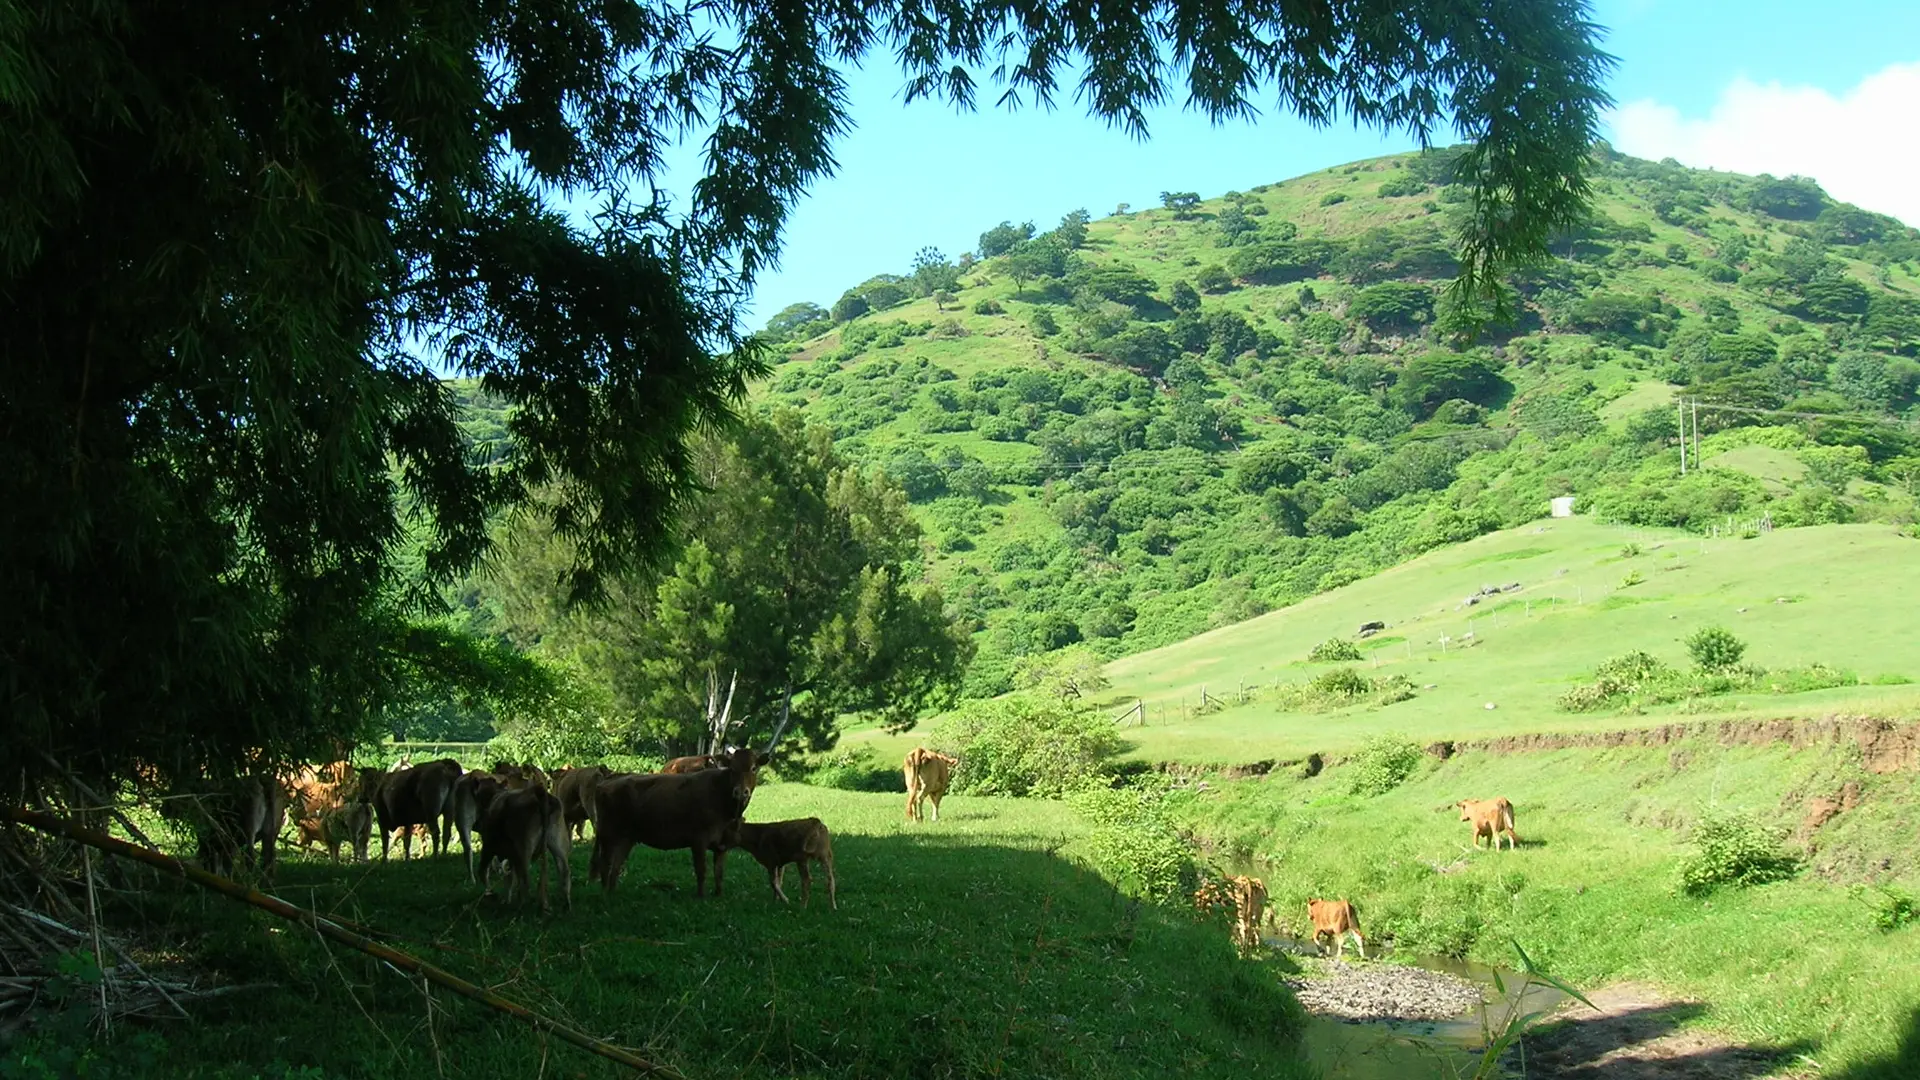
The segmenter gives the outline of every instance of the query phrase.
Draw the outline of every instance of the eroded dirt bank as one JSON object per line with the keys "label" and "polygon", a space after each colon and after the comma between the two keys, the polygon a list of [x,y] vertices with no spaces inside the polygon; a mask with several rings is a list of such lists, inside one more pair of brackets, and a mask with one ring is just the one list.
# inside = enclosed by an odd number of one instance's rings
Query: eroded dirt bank
{"label": "eroded dirt bank", "polygon": [[[1867,716],[1837,715],[1823,718],[1677,722],[1649,727],[1603,731],[1521,734],[1483,739],[1433,742],[1426,747],[1428,753],[1444,760],[1463,753],[1509,754],[1560,750],[1666,746],[1698,739],[1709,739],[1725,747],[1785,745],[1794,749],[1858,747],[1866,770],[1881,774],[1920,769],[1920,724]],[[1213,776],[1225,779],[1245,779],[1294,770],[1309,776],[1342,760],[1316,753],[1299,758],[1262,760],[1234,765],[1206,766],[1175,762],[1158,762],[1157,771],[1183,779]]]}

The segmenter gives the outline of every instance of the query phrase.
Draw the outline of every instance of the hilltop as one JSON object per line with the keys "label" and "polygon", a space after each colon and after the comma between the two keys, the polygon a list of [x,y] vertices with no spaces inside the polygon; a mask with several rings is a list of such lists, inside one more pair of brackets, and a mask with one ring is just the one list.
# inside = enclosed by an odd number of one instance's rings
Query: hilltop
{"label": "hilltop", "polygon": [[[888,471],[907,492],[925,531],[924,562],[979,645],[967,692],[988,695],[1011,687],[1021,658],[1080,642],[1109,658],[1139,653],[1284,607],[1432,550],[1544,517],[1550,497],[1574,494],[1578,512],[1604,521],[1701,533],[1863,522],[1902,526],[1913,520],[1920,355],[1920,234],[1892,220],[1831,201],[1809,181],[1708,172],[1625,157],[1599,149],[1591,219],[1555,242],[1556,259],[1511,278],[1514,317],[1476,334],[1443,290],[1456,268],[1447,241],[1467,194],[1449,181],[1450,151],[1369,160],[1210,199],[1167,192],[1162,209],[1070,216],[1051,233],[1003,222],[957,263],[924,251],[912,273],[876,275],[827,305],[795,305],[769,324],[781,360],[758,397],[832,429],[841,451]],[[1680,478],[1678,398],[1697,401],[1702,457]]]}

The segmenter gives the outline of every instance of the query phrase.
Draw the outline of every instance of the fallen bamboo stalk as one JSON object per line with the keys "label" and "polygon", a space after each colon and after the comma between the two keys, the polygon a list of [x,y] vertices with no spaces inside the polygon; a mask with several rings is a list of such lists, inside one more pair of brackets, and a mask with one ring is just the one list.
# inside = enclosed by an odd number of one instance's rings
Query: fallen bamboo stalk
{"label": "fallen bamboo stalk", "polygon": [[56,835],[175,874],[203,887],[310,928],[321,935],[528,1023],[533,1027],[590,1052],[640,1071],[672,1080],[685,1080],[676,1069],[652,1062],[566,1026],[448,972],[341,927],[326,917],[168,856],[43,812],[15,807],[0,807],[0,818]]}

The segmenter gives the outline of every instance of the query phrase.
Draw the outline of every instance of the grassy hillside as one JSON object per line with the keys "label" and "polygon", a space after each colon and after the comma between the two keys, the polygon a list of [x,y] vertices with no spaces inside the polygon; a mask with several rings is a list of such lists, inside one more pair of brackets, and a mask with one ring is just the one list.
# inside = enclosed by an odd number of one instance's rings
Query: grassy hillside
{"label": "grassy hillside", "polygon": [[[1517,316],[1474,337],[1441,290],[1454,270],[1447,239],[1464,193],[1447,182],[1446,153],[1370,160],[1181,207],[1117,214],[1037,235],[1015,225],[982,236],[986,259],[923,263],[919,276],[877,275],[826,308],[783,311],[769,334],[785,355],[761,396],[833,428],[843,449],[890,471],[914,498],[927,534],[927,563],[981,646],[969,690],[984,695],[1007,688],[1017,659],[1082,640],[1109,657],[1139,652],[1271,611],[1434,549],[1544,516],[1550,496],[1576,494],[1582,512],[1617,522],[1694,531],[1769,517],[1776,526],[1912,521],[1917,455],[1912,413],[1920,383],[1920,233],[1829,200],[1808,185],[1658,165],[1601,152],[1592,220],[1556,243],[1558,259],[1511,279]],[[1676,396],[1700,401],[1705,467],[1680,480]],[[1717,406],[1821,414],[1831,420],[1715,410]]]}
{"label": "grassy hillside", "polygon": [[[1920,678],[1920,661],[1905,632],[1920,582],[1920,543],[1885,526],[1829,526],[1775,531],[1753,539],[1703,539],[1678,533],[1560,519],[1490,535],[1428,556],[1292,607],[1110,664],[1114,695],[1148,702],[1148,726],[1128,731],[1143,756],[1236,762],[1348,749],[1381,730],[1402,730],[1422,739],[1471,739],[1512,733],[1636,726],[1700,714],[1869,712],[1902,715],[1920,713],[1920,689],[1910,685],[1842,687],[1799,694],[1731,694],[1635,711],[1567,712],[1555,703],[1605,659],[1640,648],[1682,665],[1689,662],[1681,639],[1704,625],[1725,625],[1749,644],[1748,661],[1773,669],[1821,662],[1848,669],[1860,679]],[[1361,641],[1360,670],[1373,679],[1403,675],[1414,684],[1415,697],[1391,705],[1302,713],[1261,700],[1259,687],[1305,682],[1339,664],[1308,662],[1313,646],[1374,620],[1387,622],[1387,630]],[[1203,687],[1226,706],[1196,717]],[[1485,585],[1522,587],[1462,605]],[[1244,687],[1254,701],[1232,704]]]}
{"label": "grassy hillside", "polygon": [[[554,1017],[693,1076],[1244,1076],[1249,1067],[1279,1078],[1306,1076],[1295,1054],[1302,1014],[1280,984],[1236,959],[1223,933],[1178,914],[1127,903],[1105,881],[1055,853],[1085,832],[1057,803],[951,798],[937,827],[904,827],[899,798],[773,784],[756,793],[750,817],[763,821],[818,814],[832,824],[840,910],[829,911],[822,879],[810,910],[800,909],[797,876],[786,877],[793,907],[781,907],[751,858],[735,852],[722,900],[695,900],[686,852],[637,851],[614,897],[583,885],[588,846],[574,849],[574,911],[545,918],[480,902],[458,857],[340,867],[292,856],[282,867],[277,894],[398,935],[391,943]],[[448,995],[424,1000],[420,987],[360,955],[330,949],[284,923],[181,888],[118,900],[165,908],[202,963],[253,992],[194,1004],[195,1025],[130,1033],[103,1043],[89,1075],[327,1078],[373,1076],[614,1077],[633,1073],[537,1035],[520,1022]],[[12,1049],[65,1053],[60,1042]]]}
{"label": "grassy hillside", "polygon": [[[1920,542],[1886,525],[1854,525],[1780,529],[1752,538],[1710,538],[1576,518],[1546,520],[1456,545],[1286,608],[1107,664],[1112,686],[1100,696],[1116,717],[1136,701],[1145,702],[1146,724],[1130,717],[1124,730],[1132,755],[1154,761],[1233,764],[1349,751],[1373,735],[1398,731],[1423,742],[1540,732],[1615,729],[1686,719],[1758,715],[1817,716],[1840,713],[1920,717],[1920,660],[1910,641],[1911,597],[1920,594]],[[1723,625],[1750,645],[1744,661],[1776,671],[1827,663],[1858,683],[1804,692],[1739,692],[1661,704],[1570,713],[1558,701],[1605,660],[1642,649],[1680,667],[1689,663],[1682,639],[1705,625]],[[1404,678],[1412,697],[1388,705],[1367,697],[1302,703],[1281,693],[1343,667],[1380,681]],[[891,760],[920,738],[861,731],[849,737]],[[1311,662],[1308,654],[1328,638],[1348,638],[1360,648],[1358,662]],[[1388,628],[1363,640],[1354,636],[1361,624],[1378,620]],[[1521,588],[1464,601],[1488,585]]]}

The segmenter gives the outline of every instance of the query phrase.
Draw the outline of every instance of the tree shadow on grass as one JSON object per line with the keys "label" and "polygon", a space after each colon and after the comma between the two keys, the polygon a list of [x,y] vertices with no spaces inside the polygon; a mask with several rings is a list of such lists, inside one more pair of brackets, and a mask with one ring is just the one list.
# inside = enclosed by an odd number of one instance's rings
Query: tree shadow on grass
{"label": "tree shadow on grass", "polygon": [[1820,1074],[1828,1080],[1912,1080],[1920,1075],[1920,1008],[1909,1012],[1898,1046],[1892,1055],[1852,1066],[1842,1071]]}
{"label": "tree shadow on grass", "polygon": [[[875,833],[853,823],[834,838],[840,909],[831,909],[818,874],[810,909],[802,909],[795,874],[786,876],[791,906],[775,900],[763,870],[741,851],[730,855],[724,898],[696,900],[687,852],[637,849],[612,896],[583,880],[589,844],[573,849],[574,909],[546,915],[479,900],[459,856],[363,867],[290,860],[281,877],[289,896],[379,931],[393,946],[693,1075],[909,1076],[945,1073],[1015,1077],[1243,1076],[1250,1067],[1278,1080],[1304,1076],[1295,1054],[1303,1014],[1268,970],[1235,959],[1224,927],[1195,925],[1186,912],[1135,904],[1075,861],[1047,853],[1061,840],[1041,826],[1009,820],[1003,830],[974,823],[968,836],[937,826]],[[434,1075],[444,1054],[448,1073],[481,1080],[538,1075],[548,1049],[521,1022],[395,976],[377,963],[260,916],[241,919],[221,900],[200,911],[196,895],[170,884],[142,898],[140,911],[198,943],[194,965],[216,982],[269,984],[264,990],[195,1004],[195,1025],[167,1033],[172,1058],[257,1068],[278,1057],[342,1075]],[[595,1060],[558,1051],[573,1074],[615,1076]],[[262,1015],[298,1018],[285,1024],[261,1025]]]}
{"label": "tree shadow on grass", "polygon": [[1523,1039],[1521,1054],[1509,1053],[1507,1064],[1533,1080],[1749,1080],[1777,1074],[1782,1067],[1813,1048],[1800,1042],[1778,1046],[1747,1046],[1732,1044],[1718,1034],[1683,1027],[1709,1011],[1704,1004],[1684,1002],[1604,1004],[1600,1016],[1580,1006],[1565,1019],[1540,1028]]}

